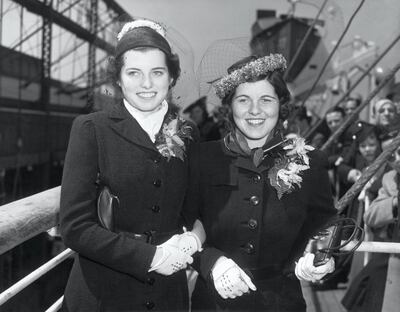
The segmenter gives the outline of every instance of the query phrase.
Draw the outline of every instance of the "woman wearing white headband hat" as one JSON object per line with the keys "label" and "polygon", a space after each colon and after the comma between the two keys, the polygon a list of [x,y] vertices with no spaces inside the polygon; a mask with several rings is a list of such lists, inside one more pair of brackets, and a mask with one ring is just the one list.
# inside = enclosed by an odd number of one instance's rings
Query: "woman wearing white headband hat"
{"label": "woman wearing white headband hat", "polygon": [[387,99],[380,99],[375,103],[374,108],[374,112],[373,110],[376,120],[376,124],[382,127],[390,127],[394,123],[396,116],[396,109],[395,105],[391,100]]}
{"label": "woman wearing white headband hat", "polygon": [[374,106],[373,111],[378,129],[380,130],[380,139],[382,142],[382,148],[385,149],[390,142],[400,129],[400,116],[397,111],[395,104],[390,100],[385,98],[377,101]]}
{"label": "woman wearing white headband hat", "polygon": [[[123,98],[120,103],[108,111],[102,111],[79,117],[73,122],[62,182],[60,212],[61,234],[66,245],[77,252],[65,293],[62,311],[137,311],[154,309],[160,311],[184,311],[189,309],[188,290],[185,269],[192,261],[192,254],[201,249],[201,239],[193,232],[183,232],[182,227],[185,223],[180,214],[187,187],[187,153],[194,134],[192,125],[178,116],[176,109],[166,101],[169,91],[179,77],[180,70],[178,56],[172,52],[162,25],[146,20],[136,20],[125,25],[119,34],[114,56],[110,63],[110,73]],[[119,205],[113,211],[112,226],[103,226],[97,214],[96,205],[98,190],[106,185],[118,199]]]}

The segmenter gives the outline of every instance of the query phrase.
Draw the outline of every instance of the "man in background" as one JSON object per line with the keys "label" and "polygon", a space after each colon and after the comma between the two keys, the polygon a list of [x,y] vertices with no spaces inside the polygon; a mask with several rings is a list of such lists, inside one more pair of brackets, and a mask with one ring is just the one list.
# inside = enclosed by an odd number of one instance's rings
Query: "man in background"
{"label": "man in background", "polygon": [[188,106],[183,112],[185,114],[189,114],[190,119],[196,124],[199,130],[200,136],[200,141],[206,141],[217,140],[221,138],[220,132],[218,128],[218,125],[214,122],[213,118],[209,116],[206,107],[206,98],[207,97],[203,96]]}

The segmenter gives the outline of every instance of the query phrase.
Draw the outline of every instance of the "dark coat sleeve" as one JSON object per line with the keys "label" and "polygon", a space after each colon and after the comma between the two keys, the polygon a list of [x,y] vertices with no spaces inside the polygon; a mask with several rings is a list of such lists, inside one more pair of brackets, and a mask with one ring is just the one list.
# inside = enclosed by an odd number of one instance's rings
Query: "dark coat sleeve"
{"label": "dark coat sleeve", "polygon": [[182,213],[183,218],[185,225],[188,229],[191,229],[196,219],[200,219],[199,218],[200,209],[199,211],[201,197],[199,191],[200,182],[199,179],[200,175],[199,162],[199,154],[200,134],[198,129],[196,125],[192,121],[187,121],[188,125],[193,129],[191,134],[192,138],[187,151],[187,156],[189,164],[188,177],[189,185],[185,196]]}
{"label": "dark coat sleeve", "polygon": [[349,173],[352,169],[354,169],[353,167],[346,163],[342,163],[338,166],[337,171],[337,173],[340,180],[343,184],[347,185],[351,185],[347,178]]}
{"label": "dark coat sleeve", "polygon": [[185,224],[187,224],[190,229],[196,219],[199,219],[200,215],[201,197],[199,189],[200,185],[199,180],[200,173],[198,156],[199,156],[199,142],[193,142],[190,146],[188,151],[189,167],[189,175],[188,179],[189,183],[187,192],[185,197],[182,214],[184,219]]}
{"label": "dark coat sleeve", "polygon": [[118,271],[129,274],[139,279],[144,280],[154,255],[156,247],[141,241],[135,240],[122,233],[117,234],[101,227],[98,223],[96,205],[97,195],[96,180],[98,172],[98,149],[95,130],[91,115],[77,117],[73,124],[63,173],[61,190],[60,213],[60,227],[63,240],[66,245],[83,256]]}
{"label": "dark coat sleeve", "polygon": [[[201,170],[199,162],[199,157],[200,143],[199,142],[192,144],[189,156],[189,184],[183,212],[184,219],[186,224],[193,224],[196,219],[202,220],[201,212],[201,208],[203,204],[202,197],[203,192],[200,185],[201,177]],[[224,255],[223,252],[213,247],[207,246],[207,238],[203,247],[203,251],[194,255],[194,262],[192,265],[195,270],[199,272],[200,275],[206,279],[208,278],[214,264],[218,258]]]}

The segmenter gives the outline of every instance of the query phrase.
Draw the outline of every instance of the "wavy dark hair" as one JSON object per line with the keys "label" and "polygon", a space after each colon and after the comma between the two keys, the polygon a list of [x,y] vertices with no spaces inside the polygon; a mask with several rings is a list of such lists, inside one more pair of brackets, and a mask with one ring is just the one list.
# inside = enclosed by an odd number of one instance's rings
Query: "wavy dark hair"
{"label": "wavy dark hair", "polygon": [[[120,86],[117,84],[120,79],[120,73],[125,61],[124,54],[117,57],[113,56],[108,57],[107,74],[108,79],[112,82],[114,87],[120,90]],[[181,71],[179,57],[178,55],[173,53],[168,55],[164,52],[167,68],[169,73],[173,80],[170,86],[171,89],[176,83],[180,75]],[[142,47],[138,48],[133,49],[135,50],[142,51],[146,51],[151,50],[157,48],[149,47]]]}
{"label": "wavy dark hair", "polygon": [[[266,74],[255,77],[251,77],[245,82],[255,82],[259,81],[264,80],[268,81],[273,87],[278,97],[279,102],[280,106],[279,117],[280,122],[282,122],[288,118],[293,109],[293,105],[291,102],[291,95],[289,91],[286,83],[283,77],[283,71],[273,71]],[[237,87],[236,86],[233,90],[222,99],[222,104],[228,109],[224,110],[227,112],[226,121],[228,121],[228,128],[231,128],[233,124],[233,119],[231,107],[232,101],[235,95]],[[248,63],[255,60],[259,58],[258,56],[249,56],[239,61],[228,68],[228,74],[229,74],[238,69],[239,69]]]}

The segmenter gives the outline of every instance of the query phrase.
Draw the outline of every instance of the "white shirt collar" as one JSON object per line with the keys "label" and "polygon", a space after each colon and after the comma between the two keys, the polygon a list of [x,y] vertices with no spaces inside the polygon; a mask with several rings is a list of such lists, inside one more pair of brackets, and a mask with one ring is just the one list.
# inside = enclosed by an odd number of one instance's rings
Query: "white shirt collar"
{"label": "white shirt collar", "polygon": [[139,124],[144,131],[148,134],[152,142],[154,143],[156,134],[160,131],[164,118],[168,110],[168,104],[166,100],[162,102],[159,109],[151,114],[145,115],[139,110],[134,107],[127,102],[125,98],[123,101],[124,105],[128,111],[132,116]]}

